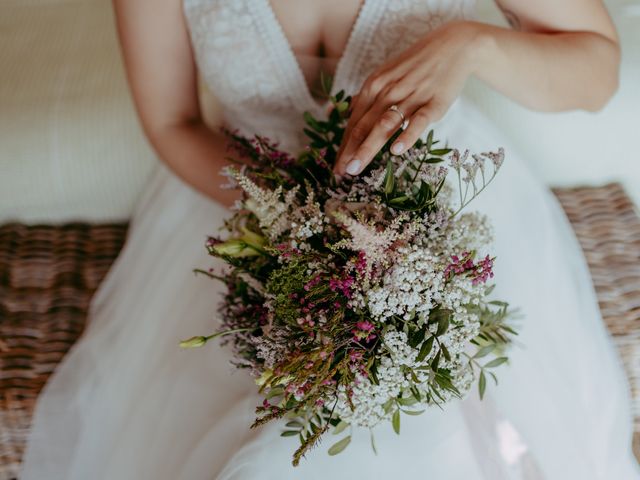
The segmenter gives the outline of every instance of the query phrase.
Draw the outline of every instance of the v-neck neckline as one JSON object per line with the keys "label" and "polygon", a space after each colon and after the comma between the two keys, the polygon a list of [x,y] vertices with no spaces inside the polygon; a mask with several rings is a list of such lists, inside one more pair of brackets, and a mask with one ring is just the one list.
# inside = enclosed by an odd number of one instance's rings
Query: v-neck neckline
{"label": "v-neck neckline", "polygon": [[[277,17],[269,0],[258,0],[261,17],[264,21],[262,28],[272,47],[272,51],[277,61],[280,71],[286,78],[288,86],[292,89],[291,94],[303,109],[318,111],[323,110],[329,105],[327,101],[320,101],[313,96],[302,69],[289,40],[284,32],[282,25]],[[351,28],[348,39],[343,51],[338,60],[332,81],[331,95],[335,95],[336,89],[342,86],[361,51],[366,39],[364,33],[366,25],[371,24],[370,16],[374,6],[380,2],[376,0],[363,0],[355,20]]]}

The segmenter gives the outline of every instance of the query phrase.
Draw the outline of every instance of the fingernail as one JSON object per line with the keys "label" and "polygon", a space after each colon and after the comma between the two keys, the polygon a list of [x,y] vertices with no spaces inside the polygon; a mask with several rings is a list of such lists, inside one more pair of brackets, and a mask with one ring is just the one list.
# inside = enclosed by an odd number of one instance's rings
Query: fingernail
{"label": "fingernail", "polygon": [[394,144],[393,143],[391,150],[393,154],[397,155],[401,154],[404,150],[404,145],[402,142],[398,142]]}
{"label": "fingernail", "polygon": [[346,168],[346,172],[351,175],[355,175],[359,173],[361,166],[361,161],[357,159],[354,159],[348,164]]}

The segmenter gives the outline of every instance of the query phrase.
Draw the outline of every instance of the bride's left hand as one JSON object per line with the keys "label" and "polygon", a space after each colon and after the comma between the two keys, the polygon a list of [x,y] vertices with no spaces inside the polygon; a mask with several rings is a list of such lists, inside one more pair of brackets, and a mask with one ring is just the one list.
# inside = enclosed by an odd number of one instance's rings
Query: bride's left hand
{"label": "bride's left hand", "polygon": [[[430,32],[397,57],[383,65],[369,76],[358,95],[353,98],[352,111],[334,170],[339,175],[357,175],[366,167],[385,144],[402,125],[402,114],[409,121],[406,130],[400,134],[392,146],[393,154],[401,154],[413,145],[429,125],[442,117],[462,90],[466,80],[474,72],[474,56],[471,50],[477,37],[474,22],[457,21],[445,24]],[[396,105],[401,114],[389,109],[392,105]]]}

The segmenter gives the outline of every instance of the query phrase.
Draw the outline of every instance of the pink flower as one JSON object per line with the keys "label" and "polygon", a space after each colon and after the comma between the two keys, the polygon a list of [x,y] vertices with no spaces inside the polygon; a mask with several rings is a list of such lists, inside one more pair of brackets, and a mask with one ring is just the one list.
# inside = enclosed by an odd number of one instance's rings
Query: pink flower
{"label": "pink flower", "polygon": [[356,271],[361,275],[365,273],[366,271],[367,265],[366,258],[366,254],[363,250],[358,253],[358,258],[355,264]]}
{"label": "pink flower", "polygon": [[487,255],[484,259],[477,263],[473,261],[474,252],[463,252],[461,256],[453,255],[451,257],[451,262],[445,269],[444,274],[446,278],[450,278],[456,274],[465,274],[471,277],[473,285],[477,285],[480,283],[486,283],[488,279],[494,277],[493,266],[494,259]]}
{"label": "pink flower", "polygon": [[356,328],[352,330],[354,336],[354,340],[357,341],[364,340],[365,342],[369,342],[376,338],[374,331],[375,327],[372,323],[366,320],[356,322]]}
{"label": "pink flower", "polygon": [[351,288],[355,281],[353,277],[347,276],[341,279],[337,279],[333,278],[329,280],[329,286],[332,291],[342,293],[346,298],[350,299],[352,296]]}

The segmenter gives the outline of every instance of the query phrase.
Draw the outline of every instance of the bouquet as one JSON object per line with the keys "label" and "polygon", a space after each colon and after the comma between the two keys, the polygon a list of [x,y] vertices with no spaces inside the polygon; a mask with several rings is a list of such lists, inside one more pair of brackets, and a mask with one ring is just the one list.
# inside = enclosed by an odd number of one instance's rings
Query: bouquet
{"label": "bouquet", "polygon": [[[309,145],[298,157],[279,150],[277,145],[260,135],[251,140],[227,131],[233,150],[244,162],[225,171],[233,188],[241,188],[243,196],[225,224],[226,236],[208,238],[207,251],[229,264],[225,273],[197,270],[226,284],[226,294],[220,308],[221,330],[209,336],[198,336],[182,342],[182,347],[198,347],[219,336],[233,349],[234,364],[254,376],[262,398],[253,427],[278,419],[286,419],[282,436],[298,436],[301,445],[292,456],[294,466],[329,431],[342,436],[327,452],[333,456],[346,448],[350,441],[349,428],[370,428],[388,420],[399,434],[402,415],[418,415],[428,406],[441,406],[466,394],[475,382],[483,396],[489,377],[498,382],[493,370],[508,360],[503,354],[516,332],[509,324],[511,313],[506,303],[490,299],[494,260],[490,253],[491,227],[484,215],[462,211],[495,177],[504,159],[504,150],[474,155],[439,145],[432,132],[399,157],[390,153],[391,139],[361,176],[337,179],[332,172],[351,103],[342,91],[331,99],[334,107],[325,121],[305,113]],[[445,182],[449,168],[457,175],[457,192]]]}

